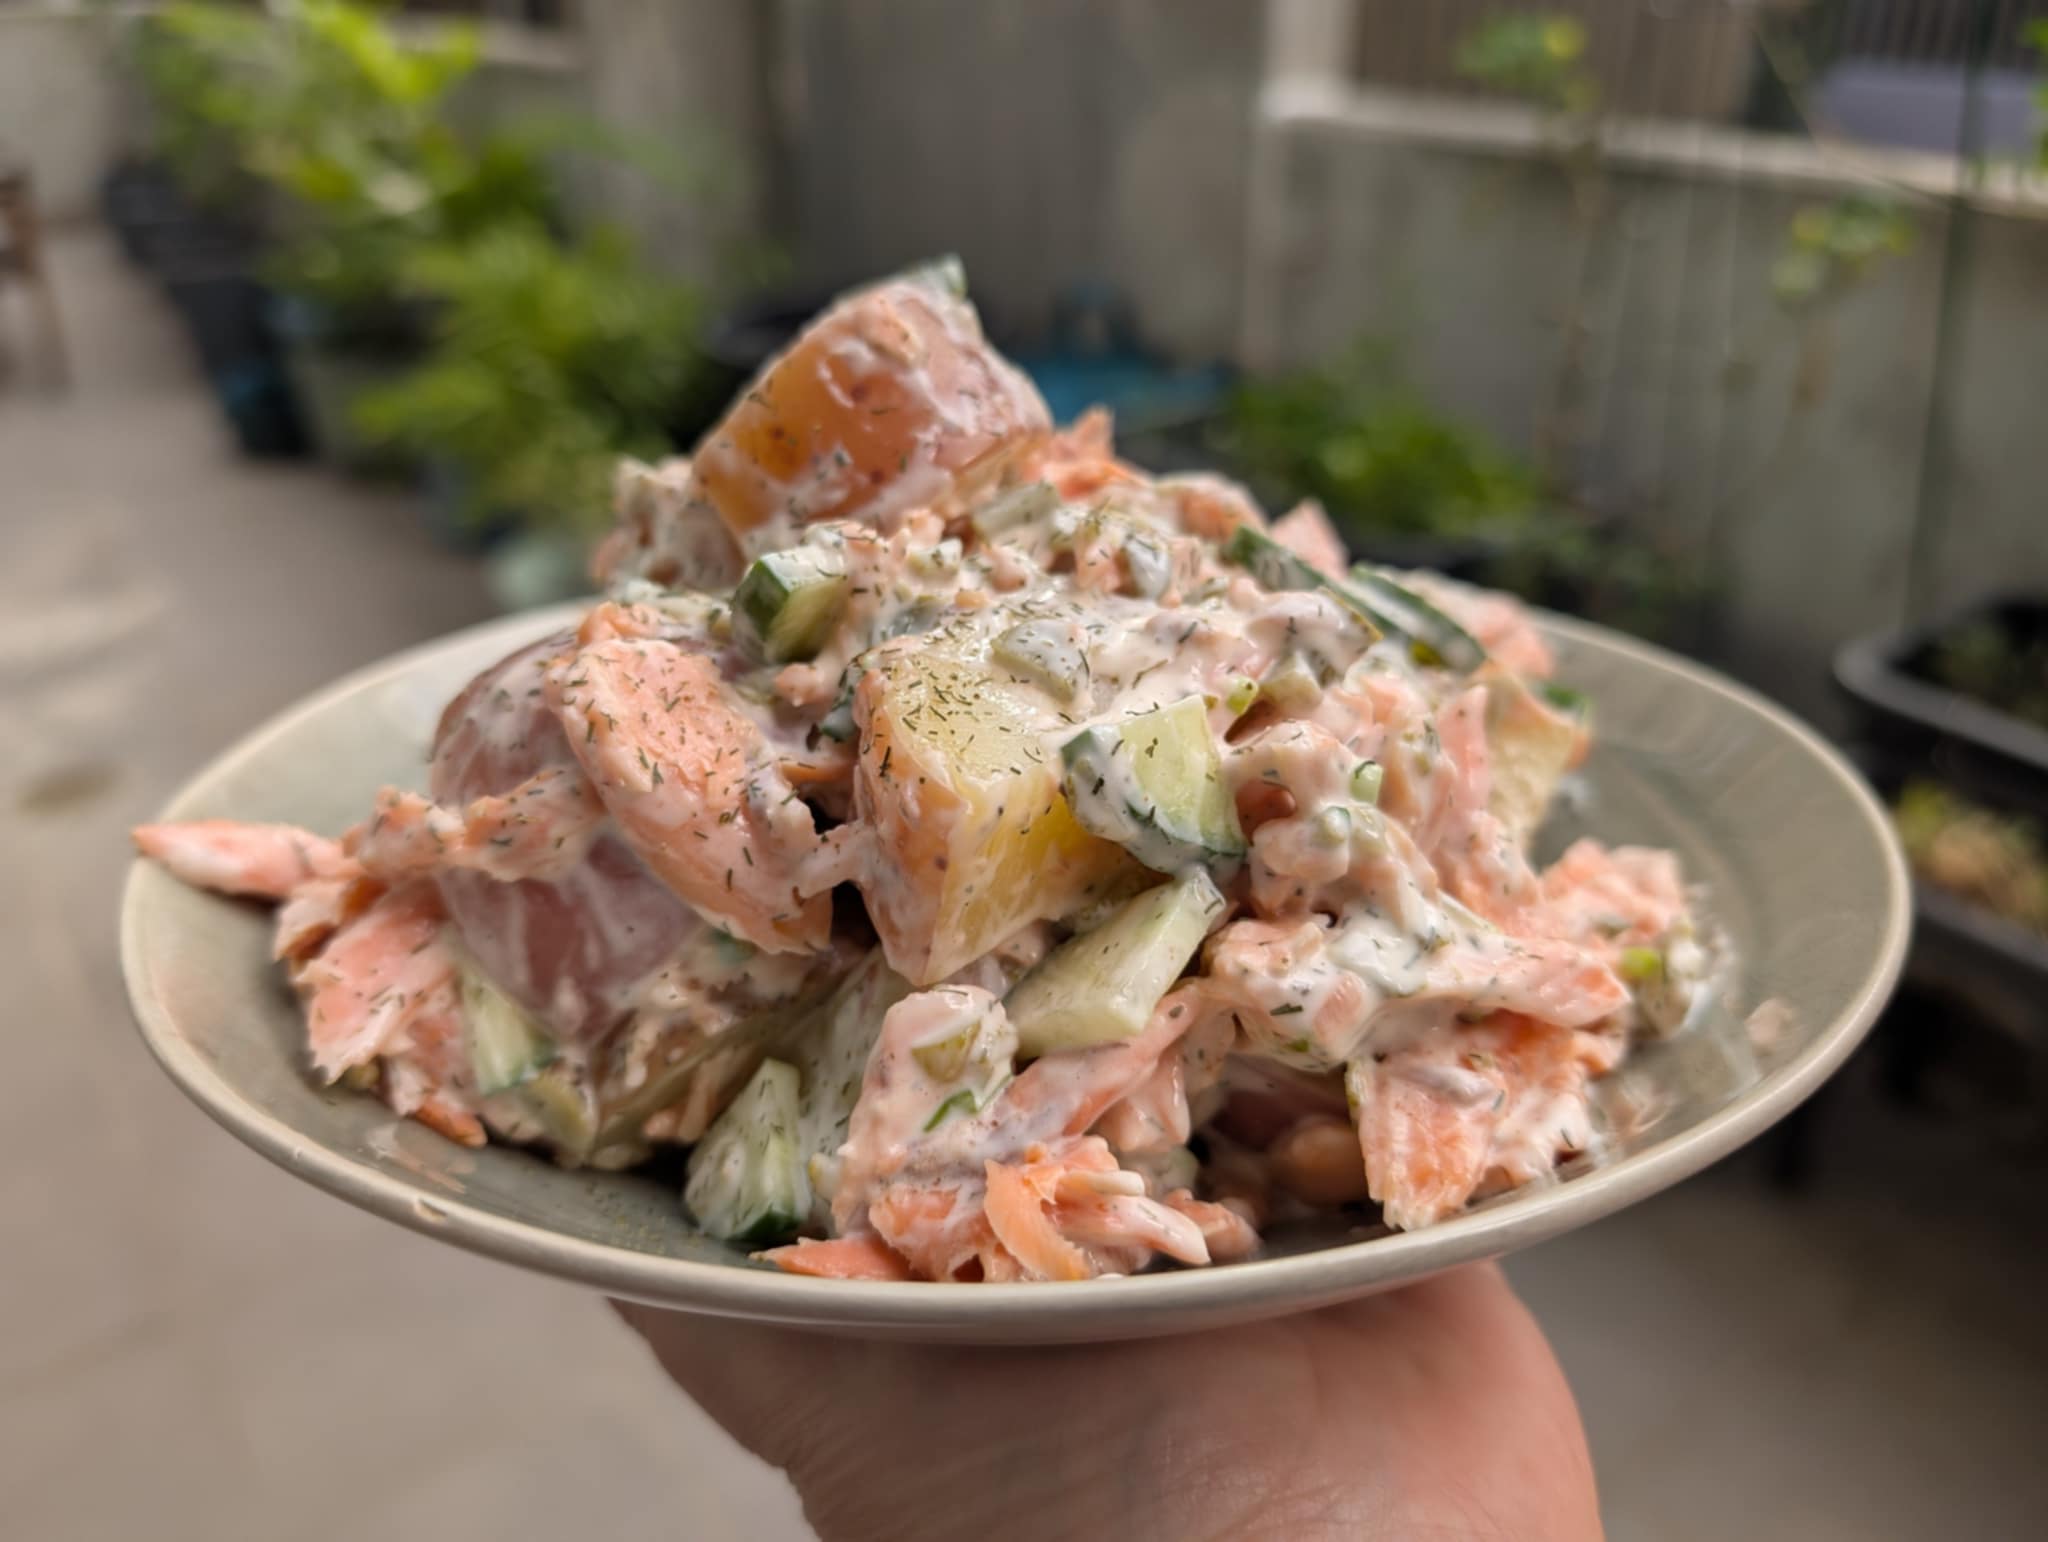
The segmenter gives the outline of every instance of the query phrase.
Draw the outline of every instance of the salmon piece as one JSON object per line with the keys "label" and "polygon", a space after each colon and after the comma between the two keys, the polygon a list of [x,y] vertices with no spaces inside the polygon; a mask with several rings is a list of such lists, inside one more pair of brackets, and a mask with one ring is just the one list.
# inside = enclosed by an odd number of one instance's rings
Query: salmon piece
{"label": "salmon piece", "polygon": [[1186,1144],[1190,1133],[1190,1117],[1182,1059],[1176,1054],[1164,1055],[1150,1073],[1103,1115],[1094,1128],[1120,1153],[1133,1154],[1166,1150]]}
{"label": "salmon piece", "polygon": [[345,878],[314,879],[295,888],[278,910],[273,933],[272,959],[295,963],[312,955],[352,916],[360,913],[382,890],[382,886],[371,879]]}
{"label": "salmon piece", "polygon": [[1630,847],[1609,849],[1590,839],[1580,839],[1542,874],[1540,882],[1544,913],[1538,922],[1555,935],[1602,943],[1617,954],[1624,947],[1653,945],[1688,913],[1677,859],[1667,851]]}
{"label": "salmon piece", "polygon": [[693,495],[690,460],[677,456],[651,466],[631,459],[622,460],[614,477],[613,506],[616,523],[592,556],[591,575],[602,587],[624,577],[640,577],[663,586],[719,593],[732,587],[743,574],[744,563],[731,535],[713,507]]}
{"label": "salmon piece", "polygon": [[436,1095],[430,1094],[406,1114],[451,1141],[473,1148],[480,1148],[487,1143],[487,1133],[478,1116],[472,1111]]}
{"label": "salmon piece", "polygon": [[714,662],[661,639],[615,638],[593,644],[549,666],[544,690],[577,756],[627,841],[651,871],[707,920],[770,952],[816,952],[828,945],[831,915],[829,895],[799,893],[802,864],[821,845],[810,813],[783,776],[758,727],[732,704]]}
{"label": "salmon piece", "polygon": [[792,1244],[756,1253],[754,1257],[790,1273],[824,1278],[905,1281],[913,1278],[907,1263],[876,1235],[864,1234],[823,1240],[806,1238]]}
{"label": "salmon piece", "polygon": [[1273,539],[1321,573],[1333,578],[1343,579],[1348,571],[1349,553],[1319,502],[1309,499],[1301,502],[1274,523],[1270,532]]}
{"label": "salmon piece", "polygon": [[1031,1278],[1043,1280],[1075,1280],[1093,1277],[1097,1271],[1086,1253],[1063,1235],[1050,1214],[1059,1171],[1039,1147],[1033,1149],[1022,1164],[1014,1165],[991,1160],[984,1164],[986,1188],[985,1211],[991,1231]]}
{"label": "salmon piece", "polygon": [[[557,877],[506,882],[469,868],[441,868],[433,875],[461,941],[487,975],[555,1034],[589,1042],[614,1027],[631,1008],[642,985],[706,925],[634,854],[614,828],[598,832],[579,863]],[[482,672],[446,707],[437,730],[430,773],[431,796],[444,807],[462,808],[481,798],[506,794],[548,771],[587,781],[543,689],[547,666],[576,646],[576,633],[564,630],[524,647]]]}
{"label": "salmon piece", "polygon": [[1397,573],[1400,582],[1447,614],[1482,645],[1495,667],[1534,680],[1547,679],[1555,669],[1555,656],[1524,605],[1510,595],[1477,587],[1427,571]]}
{"label": "salmon piece", "polygon": [[399,1114],[412,1118],[459,1144],[478,1148],[486,1143],[486,1131],[474,1108],[473,1076],[469,1060],[463,1012],[457,987],[452,978],[429,993],[405,1013],[401,1041],[388,1047],[383,1063],[382,1092],[386,1102]]}
{"label": "salmon piece", "polygon": [[1347,1090],[1353,1095],[1368,1189],[1380,1206],[1388,1227],[1410,1231],[1433,1223],[1461,1209],[1478,1188],[1490,1162],[1493,1134],[1506,1088],[1503,1076],[1460,1064],[1453,1050],[1433,1045],[1390,1054],[1385,1061],[1356,1061],[1347,1075]]}
{"label": "salmon piece", "polygon": [[296,981],[306,1000],[308,1038],[314,1066],[330,1083],[343,1072],[403,1044],[412,1023],[443,1008],[455,982],[455,963],[440,937],[446,916],[437,893],[429,883],[415,883],[384,893],[357,916],[343,924],[316,956],[300,967]]}
{"label": "salmon piece", "polygon": [[586,778],[573,768],[549,767],[534,774],[507,793],[476,798],[455,812],[415,793],[387,787],[378,794],[372,818],[344,839],[350,851],[371,875],[390,882],[443,869],[465,868],[502,882],[563,877],[582,863],[605,824],[606,808]]}
{"label": "salmon piece", "polygon": [[1195,1267],[1213,1262],[1204,1232],[1197,1220],[1173,1206],[1140,1193],[1077,1192],[1078,1185],[1062,1183],[1060,1200],[1052,1215],[1053,1224],[1064,1238],[1087,1246],[1094,1273],[1130,1273],[1142,1266],[1154,1252]]}
{"label": "salmon piece", "polygon": [[1256,502],[1245,488],[1226,478],[1207,472],[1163,478],[1155,484],[1158,492],[1177,515],[1184,532],[1219,544],[1240,528],[1264,529],[1266,522]]}
{"label": "salmon piece", "polygon": [[701,443],[694,457],[686,499],[713,508],[748,557],[791,543],[804,525],[851,517],[886,527],[892,515],[940,496],[956,478],[992,465],[1001,452],[1051,428],[1046,407],[1026,378],[988,346],[972,306],[935,273],[918,273],[879,284],[841,299],[768,366]]}
{"label": "salmon piece", "polygon": [[1127,1040],[1042,1056],[1021,1072],[992,1107],[979,1116],[994,1137],[1013,1150],[1087,1132],[1110,1109],[1151,1076],[1162,1058],[1215,1008],[1202,980],[1179,985],[1162,999],[1143,1032]]}
{"label": "salmon piece", "polygon": [[1476,1193],[1518,1186],[1552,1172],[1561,1153],[1587,1149],[1594,1140],[1588,1096],[1590,1074],[1611,1065],[1610,1046],[1600,1037],[1514,1013],[1500,1013],[1477,1025],[1463,1026],[1375,1061],[1356,1062],[1347,1070],[1346,1085],[1354,1104],[1369,1187],[1389,1225],[1402,1230],[1431,1224],[1458,1210]]}
{"label": "salmon piece", "polygon": [[299,886],[312,880],[359,877],[361,869],[336,841],[290,825],[213,819],[136,827],[130,834],[140,854],[157,862],[185,884],[229,895],[284,901]]}
{"label": "salmon piece", "polygon": [[1051,486],[1064,502],[1080,502],[1113,487],[1136,487],[1148,483],[1144,474],[1114,457],[1113,415],[1103,406],[1090,407],[1065,428],[1037,441],[1020,452],[1015,475],[1019,482],[1042,481]]}
{"label": "salmon piece", "polygon": [[1231,1204],[1197,1199],[1187,1189],[1167,1193],[1162,1203],[1189,1220],[1198,1228],[1210,1258],[1214,1262],[1231,1262],[1252,1256],[1260,1245],[1256,1229],[1248,1217]]}
{"label": "salmon piece", "polygon": [[1023,1268],[995,1236],[985,1211],[985,1180],[978,1175],[970,1178],[897,1179],[876,1192],[868,1207],[867,1220],[887,1244],[904,1258],[914,1277],[939,1281],[1008,1281],[1023,1277]]}

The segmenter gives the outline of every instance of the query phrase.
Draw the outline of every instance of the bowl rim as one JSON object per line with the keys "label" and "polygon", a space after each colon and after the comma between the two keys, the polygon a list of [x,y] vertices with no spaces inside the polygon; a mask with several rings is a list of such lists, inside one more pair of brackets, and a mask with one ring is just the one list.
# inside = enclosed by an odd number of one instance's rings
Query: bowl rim
{"label": "bowl rim", "polygon": [[[1431,1226],[1221,1267],[1048,1285],[837,1280],[675,1257],[567,1235],[389,1175],[327,1147],[249,1101],[197,1051],[155,989],[146,943],[150,904],[142,860],[131,865],[120,908],[120,956],[140,1037],[167,1074],[214,1121],[268,1160],[359,1208],[473,1252],[625,1298],[710,1315],[822,1329],[972,1340],[1022,1324],[1043,1338],[1122,1337],[1328,1304],[1552,1238],[1672,1186],[1735,1151],[1806,1099],[1843,1063],[1873,1023],[1900,976],[1911,933],[1911,890],[1907,868],[1887,815],[1859,771],[1804,723],[1757,693],[1681,656],[1587,623],[1538,612],[1545,632],[1674,676],[1765,720],[1826,771],[1879,849],[1886,873],[1881,931],[1870,970],[1804,1052],[1771,1069],[1729,1104],[1665,1140],[1559,1183],[1524,1188],[1494,1204]],[[193,818],[213,783],[352,694],[401,677],[449,649],[546,635],[583,611],[574,602],[487,622],[412,647],[345,675],[268,719],[186,781],[157,818]]]}

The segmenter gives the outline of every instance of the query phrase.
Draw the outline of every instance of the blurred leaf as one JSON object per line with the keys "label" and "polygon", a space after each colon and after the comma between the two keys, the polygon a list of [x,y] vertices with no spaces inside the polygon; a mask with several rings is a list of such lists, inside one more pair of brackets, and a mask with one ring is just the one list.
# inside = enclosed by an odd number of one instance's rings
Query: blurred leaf
{"label": "blurred leaf", "polygon": [[433,304],[437,318],[434,344],[425,363],[405,379],[363,400],[359,415],[367,431],[453,460],[464,471],[474,513],[520,513],[533,521],[595,531],[608,517],[611,468],[620,454],[662,454],[667,423],[697,372],[698,297],[693,289],[646,272],[623,234],[602,229],[569,246],[536,223],[503,223],[467,241],[424,246],[407,259],[402,277],[409,293]]}
{"label": "blurred leaf", "polygon": [[1460,38],[1453,65],[1464,78],[1551,111],[1584,116],[1598,109],[1598,81],[1582,66],[1589,39],[1583,24],[1577,18],[1560,14],[1494,16]]}
{"label": "blurred leaf", "polygon": [[1287,498],[1315,497],[1342,527],[1413,534],[1462,532],[1522,516],[1539,500],[1535,474],[1474,431],[1435,412],[1400,376],[1390,350],[1378,342],[1359,342],[1330,366],[1245,382],[1232,397],[1222,446],[1252,477]]}
{"label": "blurred leaf", "polygon": [[1795,312],[1838,300],[1860,283],[1883,260],[1910,252],[1916,235],[1911,215],[1900,202],[1888,194],[1859,190],[1823,204],[1802,207],[1792,217],[1772,273],[1772,293],[1781,306]]}

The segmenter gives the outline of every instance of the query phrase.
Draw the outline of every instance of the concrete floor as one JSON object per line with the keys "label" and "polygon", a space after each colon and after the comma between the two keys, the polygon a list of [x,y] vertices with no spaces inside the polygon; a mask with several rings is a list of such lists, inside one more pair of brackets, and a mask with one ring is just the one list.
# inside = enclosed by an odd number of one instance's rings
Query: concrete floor
{"label": "concrete floor", "polygon": [[[772,1539],[808,1535],[786,1483],[737,1450],[658,1377],[594,1299],[416,1238],[294,1183],[216,1131],[159,1076],[130,1031],[116,970],[113,916],[128,824],[152,811],[186,773],[262,716],[349,667],[482,616],[488,607],[472,565],[431,548],[406,497],[235,458],[156,299],[92,236],[60,241],[56,259],[80,382],[68,399],[0,394],[0,978],[11,1067],[0,1096],[0,1533],[40,1541],[141,1532],[164,1540],[435,1535],[442,1542],[549,1535]],[[1547,1325],[1582,1397],[1614,1537],[1855,1539],[2038,1536],[2048,1491],[2048,1327],[2040,1310],[2038,1171],[1996,1158],[1978,1133],[1909,1118],[1878,1101],[1856,1065],[1826,1110],[1818,1179],[1796,1197],[1772,1189],[1754,1155],[1514,1263],[1513,1274]]]}

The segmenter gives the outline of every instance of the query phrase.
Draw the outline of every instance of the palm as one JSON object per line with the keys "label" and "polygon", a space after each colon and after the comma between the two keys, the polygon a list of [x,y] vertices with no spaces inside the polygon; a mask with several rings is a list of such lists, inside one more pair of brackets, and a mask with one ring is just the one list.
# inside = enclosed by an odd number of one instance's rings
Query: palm
{"label": "palm", "polygon": [[1590,1465],[1573,1399],[1539,1329],[1490,1265],[1327,1311],[1182,1338],[1027,1351],[896,1346],[718,1324],[630,1307],[626,1313],[680,1384],[745,1444],[790,1472],[822,1537],[1397,1537],[1589,1538],[1599,1533]]}

